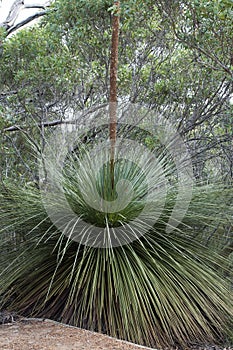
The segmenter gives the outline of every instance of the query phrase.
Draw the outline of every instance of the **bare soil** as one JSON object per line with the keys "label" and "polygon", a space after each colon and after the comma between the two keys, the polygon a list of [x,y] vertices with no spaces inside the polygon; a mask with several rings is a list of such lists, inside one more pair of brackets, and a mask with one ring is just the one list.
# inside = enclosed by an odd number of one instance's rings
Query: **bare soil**
{"label": "bare soil", "polygon": [[[4,323],[0,324],[0,349],[3,350],[138,350],[142,349],[155,350],[155,349],[145,347],[123,341],[101,334],[77,328],[46,319],[17,318],[17,320],[10,316]],[[187,350],[233,350],[233,347],[219,347],[215,345],[204,345],[202,346],[197,344],[189,348],[184,349]],[[171,349],[163,349],[166,350],[179,350],[178,349]]]}
{"label": "bare soil", "polygon": [[132,350],[149,349],[144,347],[139,346],[112,338],[104,335],[65,325],[49,320],[37,320],[24,319],[14,322],[2,324],[0,326],[0,349],[3,350],[110,350],[108,349],[117,350]]}

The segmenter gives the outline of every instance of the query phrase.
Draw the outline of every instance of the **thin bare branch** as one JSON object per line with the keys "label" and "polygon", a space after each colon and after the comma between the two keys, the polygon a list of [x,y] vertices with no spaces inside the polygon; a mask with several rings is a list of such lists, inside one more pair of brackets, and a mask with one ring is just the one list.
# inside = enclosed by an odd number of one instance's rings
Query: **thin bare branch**
{"label": "thin bare branch", "polygon": [[14,26],[7,30],[7,36],[29,23],[38,18],[45,15],[49,11],[45,10],[40,12],[39,12],[33,15],[18,23]]}
{"label": "thin bare branch", "polygon": [[[5,21],[1,23],[0,22],[0,27],[2,27],[6,28],[7,32],[7,36],[11,34],[13,32],[17,30],[25,25],[38,18],[45,15],[47,13],[46,9],[51,5],[52,1],[47,1],[44,5],[38,4],[26,5],[24,4],[24,0],[15,0],[11,7],[11,8],[7,17]],[[25,9],[39,9],[43,10],[30,16],[15,25],[15,23],[20,13],[20,12]]]}
{"label": "thin bare branch", "polygon": [[10,24],[8,23],[13,22],[14,25],[14,23],[17,18],[19,14],[19,13],[24,6],[24,0],[15,0],[11,7],[11,8],[7,17],[3,24],[7,27],[10,27]]}
{"label": "thin bare branch", "polygon": [[[47,121],[42,123],[39,123],[35,124],[35,126],[40,127],[49,127],[61,125],[68,125],[77,124],[81,120],[76,118],[77,119],[65,120],[59,119],[51,121]],[[25,130],[29,128],[29,126],[25,125],[11,125],[13,126],[7,127],[2,129],[3,132],[7,132],[20,131]],[[107,106],[107,102],[103,104],[99,105],[89,109],[81,114],[81,118],[83,119],[84,118],[88,115],[93,113]]]}

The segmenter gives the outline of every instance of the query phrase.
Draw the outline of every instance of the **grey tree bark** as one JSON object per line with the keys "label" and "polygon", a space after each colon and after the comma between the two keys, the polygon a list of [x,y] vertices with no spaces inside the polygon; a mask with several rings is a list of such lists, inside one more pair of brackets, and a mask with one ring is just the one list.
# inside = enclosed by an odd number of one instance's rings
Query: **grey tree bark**
{"label": "grey tree bark", "polygon": [[[29,5],[25,4],[23,0],[15,0],[12,5],[6,18],[4,22],[0,23],[0,27],[2,27],[6,29],[6,36],[10,35],[11,34],[15,31],[29,23],[35,19],[44,15],[47,13],[47,9],[52,4],[53,0],[48,1],[44,4],[43,5],[35,3],[36,4]],[[16,24],[15,24],[17,19],[19,15],[24,9],[35,9],[39,10],[34,14],[29,16],[20,22]]]}

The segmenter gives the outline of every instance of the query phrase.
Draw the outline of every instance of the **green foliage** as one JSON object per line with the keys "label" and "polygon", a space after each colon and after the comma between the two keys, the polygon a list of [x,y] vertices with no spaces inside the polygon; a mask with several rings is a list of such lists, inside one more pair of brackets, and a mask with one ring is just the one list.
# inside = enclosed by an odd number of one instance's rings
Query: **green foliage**
{"label": "green foliage", "polygon": [[232,32],[233,27],[232,24],[233,14],[231,1],[222,1],[216,0],[212,1],[204,0],[177,2],[176,10],[172,10],[169,12],[170,18],[168,21],[172,24],[172,29],[178,39],[184,46],[194,50],[207,66],[210,65],[216,68],[226,74],[232,75],[230,68],[231,64]]}
{"label": "green foliage", "polygon": [[[20,88],[19,94],[18,98],[26,100],[29,96],[35,104],[36,96],[32,96],[43,89],[44,103],[51,100],[57,91],[61,96],[64,89],[69,90],[68,84],[71,79],[71,70],[77,62],[72,60],[65,47],[61,47],[59,39],[57,41],[55,36],[52,37],[45,29],[36,27],[29,30],[22,31],[8,41],[4,42],[3,51],[4,52],[0,63],[6,68],[1,73],[1,83],[14,89]],[[13,94],[12,99],[17,98]]]}
{"label": "green foliage", "polygon": [[[233,255],[232,250],[232,190],[220,185],[195,186],[193,198],[183,223],[169,235],[165,229],[176,198],[176,174],[165,174],[172,176],[171,187],[161,216],[154,228],[132,243],[112,249],[102,249],[87,247],[71,240],[54,226],[42,204],[41,194],[34,183],[32,173],[36,172],[36,161],[26,143],[25,136],[30,137],[32,145],[42,152],[47,131],[40,127],[40,123],[75,116],[76,111],[108,100],[109,61],[112,17],[114,13],[111,1],[59,1],[54,2],[52,9],[39,25],[19,32],[7,40],[2,30],[0,37],[3,41],[0,59],[1,99],[0,115],[1,167],[1,181],[4,177],[0,198],[0,275],[1,305],[29,315],[41,315],[143,344],[158,346],[201,341],[205,342],[225,336],[232,324],[232,293],[228,277],[232,278]],[[128,100],[149,106],[157,112],[162,112],[184,137],[191,153],[196,177],[209,182],[212,177],[232,179],[232,108],[229,104],[232,80],[232,1],[128,1],[121,3],[121,23],[118,78],[119,100]],[[89,173],[80,167],[78,158],[70,158],[63,174],[57,174],[57,181],[61,181],[67,199],[75,213],[98,227],[126,228],[130,220],[142,212],[146,188],[143,175],[137,176],[137,165],[123,162],[116,163],[115,174],[117,180],[124,178],[133,182],[136,196],[121,212],[112,213],[96,210],[85,202],[82,190],[95,202],[96,198],[92,191],[92,178],[98,170],[97,188],[101,198],[112,201],[117,199],[117,188],[112,189],[108,164],[99,170],[98,162],[88,164]],[[150,149],[159,153],[159,140],[143,134],[143,142]],[[8,134],[2,129],[18,123],[25,128],[24,132]],[[151,218],[147,212],[142,223],[138,223],[137,232],[147,232],[146,220]],[[155,163],[148,174],[151,180],[155,182],[156,167]],[[61,210],[59,198],[54,207]],[[66,230],[73,230],[72,222]],[[22,182],[27,183],[26,187],[20,187]],[[14,181],[8,180],[12,174]]]}
{"label": "green foliage", "polygon": [[[168,193],[166,205],[153,229],[147,230],[146,217],[136,224],[135,230],[145,234],[131,243],[117,247],[104,249],[86,246],[69,239],[77,223],[71,222],[66,227],[66,234],[59,231],[50,220],[42,204],[40,191],[32,185],[22,188],[7,184],[2,189],[0,197],[1,240],[1,272],[0,287],[2,295],[1,305],[28,315],[48,317],[71,324],[150,346],[170,346],[178,343],[186,346],[195,341],[205,342],[219,339],[229,331],[233,314],[230,281],[225,277],[228,272],[226,259],[217,254],[211,238],[209,248],[204,245],[204,235],[197,235],[198,227],[203,233],[203,225],[210,229],[218,223],[224,224],[225,220],[221,214],[223,210],[232,216],[232,208],[222,199],[227,197],[232,198],[232,189],[223,191],[222,187],[212,186],[196,187],[190,207],[182,225],[171,233],[166,233],[166,225],[174,204],[176,189],[172,186]],[[120,162],[116,167],[115,172],[116,179],[126,179],[134,183],[135,197],[123,211],[113,215],[96,210],[86,204],[85,198],[92,200],[93,186],[93,176],[97,181],[97,187],[103,199],[115,199],[115,194],[111,187],[110,174],[108,168],[100,168],[96,175],[96,163],[82,169],[79,164],[78,159],[75,155],[68,160],[60,181],[72,208],[88,222],[100,226],[104,226],[104,217],[106,226],[121,227],[122,231],[127,235],[127,221],[138,214],[138,209],[143,203],[142,196],[147,191],[143,177],[138,176],[137,166]],[[152,163],[150,167],[153,174],[159,171],[157,163]],[[62,213],[57,196],[56,208]],[[158,196],[151,199],[159,205]],[[59,173],[55,178],[55,182],[59,181]],[[89,233],[82,230],[84,236]],[[61,221],[66,219],[60,216]]]}
{"label": "green foliage", "polygon": [[[129,204],[127,206],[128,198],[130,194],[125,187],[125,192],[121,193],[122,199],[118,206],[122,206],[126,205],[123,210],[115,213],[106,213],[106,209],[103,203],[103,200],[109,202],[116,201],[118,196],[116,185],[113,189],[112,187],[110,172],[110,162],[109,162],[99,169],[99,175],[96,182],[97,194],[93,189],[93,179],[98,168],[98,163],[101,162],[101,157],[97,157],[97,161],[93,165],[93,160],[89,159],[85,163],[86,167],[81,167],[82,161],[76,158],[77,164],[65,170],[65,189],[66,189],[65,193],[73,211],[81,217],[87,222],[92,221],[90,222],[100,227],[105,227],[106,223],[110,227],[116,227],[121,226],[123,221],[125,223],[135,219],[143,208],[145,204],[145,199],[147,194],[148,188],[145,184],[145,178],[147,174],[140,174],[138,166],[131,162],[120,159],[115,163],[114,172],[114,176],[116,184],[123,179],[129,181],[133,187],[132,189],[134,194]],[[91,207],[84,199],[89,198],[88,202],[95,203],[95,207],[102,208],[103,211],[99,211]],[[85,197],[81,194],[85,191]],[[89,168],[91,171],[85,171]]]}
{"label": "green foliage", "polygon": [[4,27],[0,27],[0,45],[2,45],[2,43],[6,37],[6,31]]}

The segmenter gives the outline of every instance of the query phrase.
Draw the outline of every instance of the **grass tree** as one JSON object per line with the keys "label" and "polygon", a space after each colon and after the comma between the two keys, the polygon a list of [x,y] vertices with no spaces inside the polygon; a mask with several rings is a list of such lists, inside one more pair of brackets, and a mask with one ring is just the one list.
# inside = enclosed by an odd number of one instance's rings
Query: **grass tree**
{"label": "grass tree", "polygon": [[[232,299],[227,260],[217,253],[210,241],[209,247],[204,245],[204,238],[196,233],[198,228],[204,231],[203,226],[210,229],[219,224],[223,224],[222,211],[226,210],[226,216],[230,216],[230,208],[222,203],[231,200],[232,193],[225,189],[209,186],[195,188],[192,201],[182,224],[170,233],[166,233],[166,227],[174,202],[174,191],[169,191],[166,204],[154,227],[147,231],[147,214],[134,226],[135,236],[142,230],[143,235],[129,243],[117,247],[101,248],[85,245],[72,239],[72,233],[76,228],[77,222],[70,220],[67,225],[66,216],[58,219],[64,220],[67,232],[61,232],[51,220],[42,203],[40,190],[30,185],[26,188],[19,188],[10,184],[2,188],[0,200],[1,206],[1,248],[0,271],[1,307],[16,311],[25,315],[41,316],[50,318],[150,346],[161,346],[179,344],[186,346],[192,342],[204,342],[220,340],[229,335],[232,321]],[[109,227],[127,234],[130,220],[138,215],[143,205],[143,198],[147,191],[142,179],[129,169],[129,165],[115,163],[115,172],[119,178],[128,178],[133,183],[135,196],[125,209],[115,214],[98,211],[85,202],[83,196],[83,187],[91,199],[93,195],[89,177],[96,171],[96,163],[89,173],[75,162],[70,162],[66,175],[63,179],[63,188],[73,211],[87,223],[104,228]],[[105,198],[112,195],[111,178],[110,173],[103,170],[96,181],[100,187],[104,183]],[[62,213],[61,202],[57,196],[56,203],[51,203],[57,211]],[[82,231],[83,236],[90,234],[87,229]],[[152,165],[151,173],[157,171],[156,166]]]}
{"label": "grass tree", "polygon": [[[219,185],[194,185],[192,197],[182,220],[170,220],[177,201],[179,186],[175,167],[169,155],[154,146],[151,151],[157,157],[149,158],[136,147],[127,151],[131,159],[118,156],[116,132],[117,120],[117,60],[120,1],[114,1],[112,21],[112,49],[110,73],[110,125],[109,130],[110,150],[102,149],[91,158],[94,144],[82,145],[76,153],[73,148],[67,154],[62,167],[56,167],[52,163],[49,170],[54,184],[44,183],[40,189],[30,183],[23,188],[9,182],[1,184],[0,201],[0,250],[0,306],[26,315],[46,317],[153,347],[177,345],[186,346],[193,342],[223,341],[231,336],[233,313],[233,299],[230,280],[230,260],[221,255],[224,235],[220,230],[224,225],[232,227],[232,190]],[[99,246],[95,241],[102,233],[119,243]],[[186,203],[186,193],[182,191],[178,201]],[[142,139],[136,142],[140,147],[146,140]],[[109,210],[109,202],[114,206],[115,210]],[[122,195],[119,208],[116,200]],[[219,237],[219,245],[214,241]],[[138,165],[143,163],[143,170]],[[138,136],[133,135],[134,142]]]}
{"label": "grass tree", "polygon": [[111,145],[111,168],[112,186],[114,189],[114,159],[116,139],[117,119],[117,80],[118,58],[119,35],[120,15],[120,1],[114,1],[114,8],[112,28],[112,43],[111,48],[110,71],[110,94],[109,100],[110,104],[109,106],[110,120],[109,133]]}

